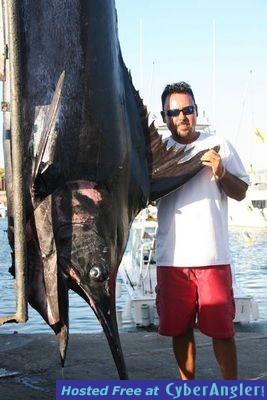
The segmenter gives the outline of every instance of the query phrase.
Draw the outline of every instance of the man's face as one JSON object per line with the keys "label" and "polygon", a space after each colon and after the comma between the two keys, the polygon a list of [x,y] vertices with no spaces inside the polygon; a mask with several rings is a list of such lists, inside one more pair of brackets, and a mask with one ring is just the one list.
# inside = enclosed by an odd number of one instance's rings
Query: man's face
{"label": "man's face", "polygon": [[[185,110],[180,112],[179,115],[173,116],[169,116],[165,114],[167,113],[162,113],[163,119],[171,133],[174,139],[181,143],[189,143],[195,140],[196,132],[195,134],[196,118],[196,107],[192,98],[189,94],[179,93],[173,93],[168,95],[165,101],[164,110]],[[187,108],[189,106],[193,106],[193,109]]]}

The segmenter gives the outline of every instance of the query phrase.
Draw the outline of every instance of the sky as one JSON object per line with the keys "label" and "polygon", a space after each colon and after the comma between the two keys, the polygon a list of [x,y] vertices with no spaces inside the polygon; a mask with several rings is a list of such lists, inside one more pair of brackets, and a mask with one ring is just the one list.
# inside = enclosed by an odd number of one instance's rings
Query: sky
{"label": "sky", "polygon": [[[158,116],[161,109],[160,96],[166,84],[183,80],[192,86],[199,109],[200,119],[204,114],[216,131],[229,139],[238,151],[246,167],[252,164],[255,170],[267,169],[267,20],[267,0],[226,0],[222,1],[208,0],[116,0],[119,39],[125,64],[131,72],[135,88],[139,90],[151,116]],[[253,129],[258,129],[265,137],[264,143],[253,133]],[[2,147],[0,153],[0,167],[3,166]]]}
{"label": "sky", "polygon": [[[267,12],[267,0],[249,0],[188,0],[184,1],[178,0],[115,0],[118,16],[118,28],[123,57],[127,66],[131,71],[135,86],[140,92],[152,115],[158,115],[161,108],[160,97],[166,84],[183,80],[191,84],[199,109],[200,118],[204,114],[217,132],[228,138],[237,149],[244,163],[248,167],[251,163],[255,169],[267,169]],[[265,144],[251,131],[256,128],[265,135]]]}

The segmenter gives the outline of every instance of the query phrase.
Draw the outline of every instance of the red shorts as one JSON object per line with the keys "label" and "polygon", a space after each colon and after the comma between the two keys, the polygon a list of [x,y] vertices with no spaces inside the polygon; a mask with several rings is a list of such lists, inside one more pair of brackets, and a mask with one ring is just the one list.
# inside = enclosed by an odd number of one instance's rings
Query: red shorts
{"label": "red shorts", "polygon": [[193,268],[163,267],[157,267],[157,284],[156,291],[157,295],[156,302],[160,322],[159,327],[159,334],[169,336],[179,336],[185,334],[190,328],[197,327],[203,333],[214,338],[229,338],[235,335],[233,320],[235,316],[235,306],[232,287],[232,277],[230,265],[202,267]]}

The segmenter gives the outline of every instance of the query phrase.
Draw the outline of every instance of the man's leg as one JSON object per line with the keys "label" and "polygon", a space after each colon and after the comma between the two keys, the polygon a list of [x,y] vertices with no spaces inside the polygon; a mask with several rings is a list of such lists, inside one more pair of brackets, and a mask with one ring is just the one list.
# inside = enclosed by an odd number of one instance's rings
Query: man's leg
{"label": "man's leg", "polygon": [[182,336],[177,336],[173,337],[173,349],[176,359],[181,377],[182,380],[193,380],[195,376],[195,358],[196,354],[194,334],[192,328],[188,333]]}
{"label": "man's leg", "polygon": [[237,380],[237,358],[235,340],[232,336],[231,338],[221,339],[217,339],[213,338],[213,343],[214,353],[222,373],[224,380]]}
{"label": "man's leg", "polygon": [[[232,286],[232,278],[230,265],[222,265],[201,269],[194,269],[198,280],[198,301],[199,305],[198,326],[201,332],[213,338],[213,343],[214,353],[222,373],[224,379],[237,379],[237,359],[234,335],[234,326],[233,321],[235,313],[235,307]],[[222,335],[224,338],[220,338]],[[219,337],[220,339],[214,339]]]}

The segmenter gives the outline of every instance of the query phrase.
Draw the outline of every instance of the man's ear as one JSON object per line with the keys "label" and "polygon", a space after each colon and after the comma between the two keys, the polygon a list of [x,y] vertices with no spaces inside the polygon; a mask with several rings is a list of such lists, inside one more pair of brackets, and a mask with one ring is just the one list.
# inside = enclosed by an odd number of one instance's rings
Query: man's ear
{"label": "man's ear", "polygon": [[161,114],[163,122],[166,123],[166,116],[164,111],[161,111]]}
{"label": "man's ear", "polygon": [[198,116],[198,108],[197,104],[195,104],[196,116]]}

